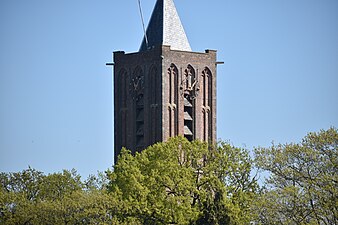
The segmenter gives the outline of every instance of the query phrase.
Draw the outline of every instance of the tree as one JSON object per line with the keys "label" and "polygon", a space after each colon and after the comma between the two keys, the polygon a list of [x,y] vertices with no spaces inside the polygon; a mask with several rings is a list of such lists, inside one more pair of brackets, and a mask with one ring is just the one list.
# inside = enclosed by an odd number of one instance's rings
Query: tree
{"label": "tree", "polygon": [[189,224],[193,225],[208,224],[249,224],[253,219],[251,207],[256,197],[257,184],[255,179],[251,179],[252,162],[246,150],[234,147],[226,143],[220,143],[217,147],[198,141],[190,142],[182,137],[175,137],[164,143],[159,143],[146,149],[140,153],[133,155],[127,150],[123,150],[113,170],[97,176],[91,176],[83,182],[75,170],[70,171],[66,170],[46,175],[31,168],[15,173],[0,173],[0,224],[23,224],[27,225],[38,224],[114,224],[118,225],[165,224]]}
{"label": "tree", "polygon": [[270,176],[266,182],[267,189],[263,192],[260,198],[260,205],[256,208],[258,212],[261,224],[317,224],[334,225],[338,224],[338,133],[336,128],[331,128],[327,130],[323,130],[318,133],[309,133],[299,144],[295,144],[273,145],[268,148],[259,148],[255,149],[256,159],[257,166],[261,169],[269,172]]}
{"label": "tree", "polygon": [[119,221],[132,220],[134,224],[248,224],[252,219],[250,207],[254,199],[257,186],[255,179],[250,179],[251,161],[248,154],[245,150],[234,147],[222,142],[217,148],[198,141],[189,142],[184,137],[175,137],[164,143],[159,143],[133,155],[127,149],[123,149],[113,171],[108,172],[110,182],[108,186],[109,192],[117,194],[120,207]]}
{"label": "tree", "polygon": [[33,210],[33,203],[37,200],[39,192],[39,187],[42,183],[43,177],[42,173],[33,169],[29,167],[28,169],[21,172],[15,173],[0,173],[0,224],[29,224],[33,218],[35,214]]}
{"label": "tree", "polygon": [[0,224],[24,224],[29,225],[34,224],[120,224],[115,215],[117,212],[117,204],[113,194],[108,195],[102,175],[96,177],[92,176],[83,183],[75,170],[69,171],[65,170],[61,173],[55,173],[47,175],[28,167],[28,169],[21,172],[13,173],[0,173]]}

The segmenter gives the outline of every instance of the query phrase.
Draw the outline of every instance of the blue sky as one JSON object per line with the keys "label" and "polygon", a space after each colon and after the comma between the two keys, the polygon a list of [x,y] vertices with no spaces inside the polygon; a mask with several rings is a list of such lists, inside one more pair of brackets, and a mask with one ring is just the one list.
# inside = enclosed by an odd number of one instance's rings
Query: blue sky
{"label": "blue sky", "polygon": [[[105,66],[105,62],[110,62],[112,51],[136,52],[141,44],[143,32],[136,0],[71,0],[29,0],[1,0],[0,5],[0,171],[19,171],[30,166],[46,173],[75,168],[83,176],[105,170],[113,164],[113,134],[112,75],[111,68]],[[218,59],[226,63],[218,67],[217,89],[218,93],[217,125],[218,139],[229,140],[234,145],[251,149],[255,146],[269,146],[271,142],[297,142],[310,131],[317,131],[338,125],[338,0],[212,0],[206,1],[176,0],[175,3],[193,50],[218,49]],[[142,6],[147,24],[156,0],[142,0]]]}

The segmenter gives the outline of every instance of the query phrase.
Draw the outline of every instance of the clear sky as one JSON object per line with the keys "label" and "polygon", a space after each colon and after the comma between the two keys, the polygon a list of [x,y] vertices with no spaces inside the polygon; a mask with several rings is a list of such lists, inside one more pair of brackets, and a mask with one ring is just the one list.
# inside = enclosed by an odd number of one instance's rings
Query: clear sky
{"label": "clear sky", "polygon": [[[19,171],[31,166],[46,173],[75,168],[84,177],[109,168],[113,162],[113,134],[112,75],[111,68],[105,66],[105,62],[110,62],[112,51],[137,52],[141,43],[143,33],[136,0],[0,0],[0,172]],[[235,145],[251,149],[255,146],[269,146],[271,142],[297,142],[310,131],[317,131],[333,126],[338,127],[338,0],[175,0],[176,6],[193,50],[218,49],[218,59],[226,63],[218,67],[217,88],[217,130],[219,139],[228,140]],[[156,0],[142,0],[145,22],[147,23]]]}

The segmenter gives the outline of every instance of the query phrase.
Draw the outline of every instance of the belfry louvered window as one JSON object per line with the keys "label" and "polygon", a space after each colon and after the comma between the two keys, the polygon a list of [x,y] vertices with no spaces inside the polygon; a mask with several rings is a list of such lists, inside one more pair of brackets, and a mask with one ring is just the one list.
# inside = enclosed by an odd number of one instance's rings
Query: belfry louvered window
{"label": "belfry louvered window", "polygon": [[136,139],[136,150],[139,151],[143,150],[144,146],[145,146],[144,139],[144,86],[144,75],[142,70],[139,66],[134,70],[133,77],[131,84],[132,88],[134,93],[133,93],[135,112],[135,121],[136,121],[135,125]]}
{"label": "belfry louvered window", "polygon": [[184,108],[184,136],[190,141],[194,140],[195,124],[195,97],[193,93],[195,89],[196,81],[196,76],[194,68],[190,65],[188,65],[187,69],[185,69],[182,82],[181,88],[183,88]]}

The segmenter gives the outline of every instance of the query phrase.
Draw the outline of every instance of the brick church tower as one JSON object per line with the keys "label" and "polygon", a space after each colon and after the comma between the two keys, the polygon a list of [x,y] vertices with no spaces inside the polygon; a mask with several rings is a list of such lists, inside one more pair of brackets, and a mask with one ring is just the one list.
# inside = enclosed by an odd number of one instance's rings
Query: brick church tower
{"label": "brick church tower", "polygon": [[207,50],[203,53],[192,51],[174,4],[173,0],[157,0],[156,4],[147,29],[145,37],[141,45],[139,52],[126,54],[122,51],[113,52],[114,68],[114,148],[115,162],[122,147],[129,149],[133,152],[140,151],[157,142],[165,141],[170,137],[181,135],[191,140],[197,139],[210,142],[216,142],[216,51]]}

